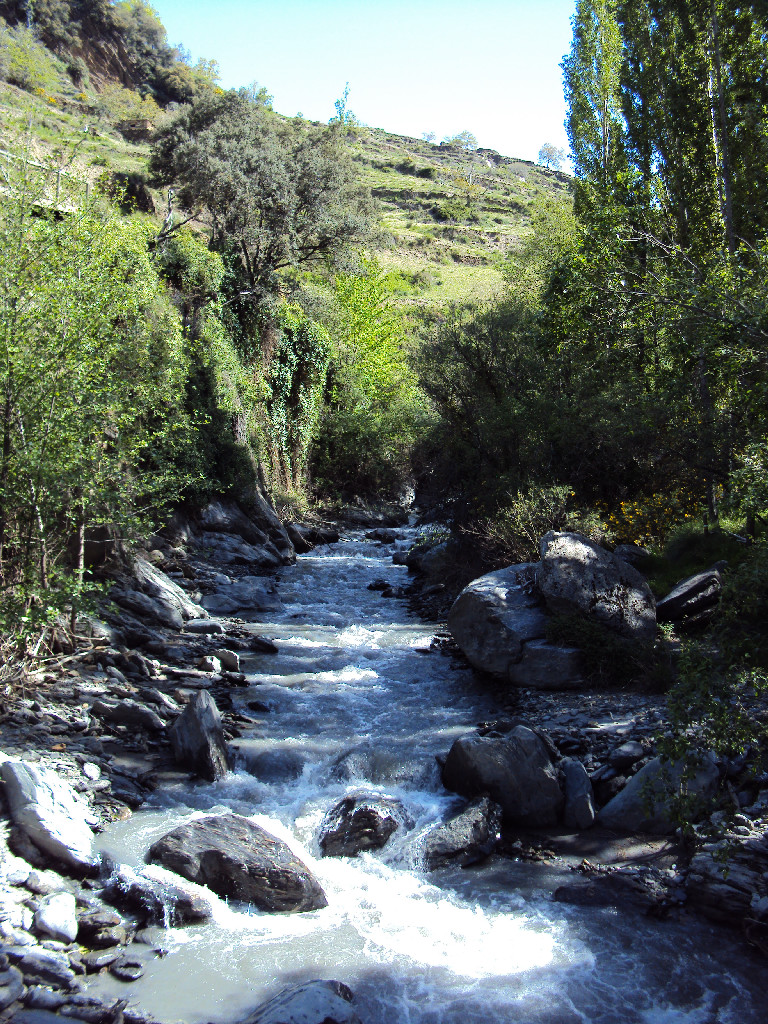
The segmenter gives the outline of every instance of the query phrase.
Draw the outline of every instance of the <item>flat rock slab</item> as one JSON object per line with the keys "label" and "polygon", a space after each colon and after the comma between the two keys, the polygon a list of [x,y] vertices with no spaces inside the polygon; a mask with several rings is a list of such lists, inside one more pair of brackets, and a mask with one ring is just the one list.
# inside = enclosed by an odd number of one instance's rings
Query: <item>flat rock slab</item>
{"label": "flat rock slab", "polygon": [[715,794],[719,781],[718,768],[713,758],[707,756],[689,779],[680,763],[664,763],[657,756],[632,777],[624,788],[600,810],[598,817],[599,825],[619,831],[632,832],[645,832],[658,835],[669,835],[678,827],[672,813],[672,797],[683,794],[692,800],[701,802],[702,808],[709,810],[707,803]]}
{"label": "flat rock slab", "polygon": [[647,582],[640,572],[627,563],[581,535],[550,531],[540,540],[541,564],[538,575],[538,586],[550,610],[555,613],[582,614],[620,634],[638,640],[652,640],[656,631],[655,600]]}
{"label": "flat rock slab", "polygon": [[267,1002],[263,1004],[244,1020],[241,1024],[362,1024],[351,1003],[353,998],[352,993],[346,985],[337,981],[322,981],[318,980],[284,990]]}
{"label": "flat rock slab", "polygon": [[79,869],[91,869],[98,866],[100,859],[94,848],[94,837],[87,820],[91,812],[70,786],[53,771],[26,763],[6,760],[0,768],[12,820],[39,849],[67,865]]}
{"label": "flat rock slab", "polygon": [[219,896],[252,903],[259,909],[270,912],[307,912],[327,906],[327,900],[321,887],[309,870],[293,853],[287,845],[248,819],[237,815],[220,815],[195,820],[168,833],[150,848],[147,859],[161,864],[168,869],[195,883],[207,886]]}

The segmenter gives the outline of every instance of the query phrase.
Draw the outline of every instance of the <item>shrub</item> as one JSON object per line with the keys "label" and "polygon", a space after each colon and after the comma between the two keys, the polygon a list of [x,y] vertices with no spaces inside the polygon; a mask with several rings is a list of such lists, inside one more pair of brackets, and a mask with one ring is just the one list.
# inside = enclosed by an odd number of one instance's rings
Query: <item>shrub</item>
{"label": "shrub", "polygon": [[2,24],[0,28],[0,75],[12,84],[32,93],[38,89],[48,94],[59,85],[58,63],[38,38],[34,31],[20,25],[10,28]]}

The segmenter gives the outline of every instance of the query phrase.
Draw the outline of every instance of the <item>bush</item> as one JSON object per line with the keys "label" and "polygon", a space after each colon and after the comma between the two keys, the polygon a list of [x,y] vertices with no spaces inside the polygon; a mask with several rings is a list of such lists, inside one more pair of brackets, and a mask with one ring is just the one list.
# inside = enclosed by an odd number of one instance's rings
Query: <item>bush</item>
{"label": "bush", "polygon": [[34,31],[21,25],[9,28],[3,23],[0,27],[0,75],[9,82],[29,92],[41,89],[46,95],[60,85],[57,61],[38,38]]}

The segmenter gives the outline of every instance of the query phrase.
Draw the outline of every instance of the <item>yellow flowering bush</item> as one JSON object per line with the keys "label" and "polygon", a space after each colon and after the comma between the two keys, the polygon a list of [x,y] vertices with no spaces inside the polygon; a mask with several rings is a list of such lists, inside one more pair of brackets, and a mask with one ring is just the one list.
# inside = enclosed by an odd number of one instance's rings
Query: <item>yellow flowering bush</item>
{"label": "yellow flowering bush", "polygon": [[633,543],[645,546],[661,546],[675,527],[696,517],[700,506],[700,499],[688,489],[681,488],[668,493],[658,493],[632,501],[622,501],[617,509],[602,509],[605,526],[615,543]]}

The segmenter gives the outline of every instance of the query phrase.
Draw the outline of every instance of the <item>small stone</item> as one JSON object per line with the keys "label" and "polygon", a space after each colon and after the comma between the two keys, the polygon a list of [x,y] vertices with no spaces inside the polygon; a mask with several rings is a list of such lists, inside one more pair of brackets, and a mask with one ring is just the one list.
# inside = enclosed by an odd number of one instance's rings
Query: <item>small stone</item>
{"label": "small stone", "polygon": [[198,667],[202,672],[220,673],[222,668],[221,662],[218,658],[211,656],[204,656],[198,663]]}
{"label": "small stone", "polygon": [[95,973],[106,967],[110,966],[122,956],[121,948],[118,945],[109,949],[103,950],[95,950],[88,953],[83,956],[83,963],[88,973]]}
{"label": "small stone", "polygon": [[70,892],[59,892],[43,897],[40,907],[35,915],[34,924],[37,933],[41,935],[49,935],[55,940],[65,943],[70,943],[74,941],[78,932],[78,924],[76,914],[76,899]]}
{"label": "small stone", "polygon": [[609,764],[614,768],[620,771],[630,767],[645,756],[645,750],[641,743],[631,740],[622,744],[613,750],[609,756]]}
{"label": "small stone", "polygon": [[221,665],[225,669],[232,672],[240,672],[240,659],[238,654],[232,651],[225,649],[221,649],[216,652],[215,661],[217,658]]}
{"label": "small stone", "polygon": [[87,762],[82,765],[82,772],[90,781],[97,781],[101,776],[101,770],[98,765],[91,762]]}
{"label": "small stone", "polygon": [[117,961],[110,966],[109,970],[112,975],[122,981],[128,982],[135,981],[142,977],[144,973],[144,969],[140,961],[126,957]]}
{"label": "small stone", "polygon": [[64,1004],[66,997],[60,992],[45,986],[32,986],[28,990],[24,1003],[29,1008],[54,1011]]}

